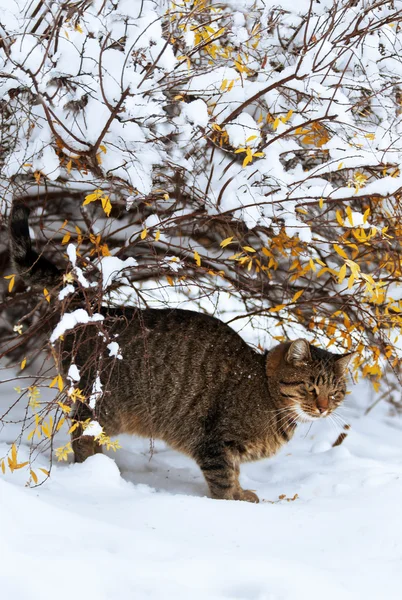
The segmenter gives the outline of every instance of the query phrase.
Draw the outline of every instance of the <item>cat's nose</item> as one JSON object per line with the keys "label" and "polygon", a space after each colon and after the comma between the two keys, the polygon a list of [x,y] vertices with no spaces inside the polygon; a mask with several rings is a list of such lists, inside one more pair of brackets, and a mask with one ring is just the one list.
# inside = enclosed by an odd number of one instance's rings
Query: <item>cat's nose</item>
{"label": "cat's nose", "polygon": [[328,398],[327,398],[323,396],[318,396],[316,401],[317,407],[318,409],[321,414],[325,412],[328,408]]}

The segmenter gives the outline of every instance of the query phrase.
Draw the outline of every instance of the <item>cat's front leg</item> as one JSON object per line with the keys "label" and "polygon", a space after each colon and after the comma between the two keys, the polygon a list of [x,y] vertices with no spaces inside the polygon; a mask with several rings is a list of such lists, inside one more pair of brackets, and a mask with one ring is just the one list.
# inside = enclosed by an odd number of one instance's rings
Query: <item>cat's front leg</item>
{"label": "cat's front leg", "polygon": [[256,503],[260,502],[258,496],[250,490],[243,490],[240,485],[239,480],[239,463],[237,458],[223,445],[204,444],[202,450],[196,458],[197,462],[201,469],[209,487],[212,498],[219,499],[242,500]]}

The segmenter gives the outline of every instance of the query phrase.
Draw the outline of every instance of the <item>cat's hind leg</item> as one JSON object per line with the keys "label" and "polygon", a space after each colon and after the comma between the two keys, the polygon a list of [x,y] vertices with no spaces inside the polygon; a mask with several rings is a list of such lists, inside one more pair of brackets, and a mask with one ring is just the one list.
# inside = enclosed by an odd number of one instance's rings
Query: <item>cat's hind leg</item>
{"label": "cat's hind leg", "polygon": [[74,462],[83,462],[90,456],[92,456],[96,453],[102,453],[102,448],[94,436],[88,435],[85,434],[85,429],[82,423],[87,422],[92,418],[92,413],[86,405],[80,405],[76,411],[73,418],[77,421],[75,429],[71,432],[71,443],[74,454]]}
{"label": "cat's hind leg", "polygon": [[72,448],[74,453],[74,458],[75,462],[83,462],[90,456],[92,456],[97,453],[102,453],[102,448],[100,444],[95,440],[94,436],[87,435],[83,432],[83,428],[80,426],[76,428],[72,434],[71,439]]}

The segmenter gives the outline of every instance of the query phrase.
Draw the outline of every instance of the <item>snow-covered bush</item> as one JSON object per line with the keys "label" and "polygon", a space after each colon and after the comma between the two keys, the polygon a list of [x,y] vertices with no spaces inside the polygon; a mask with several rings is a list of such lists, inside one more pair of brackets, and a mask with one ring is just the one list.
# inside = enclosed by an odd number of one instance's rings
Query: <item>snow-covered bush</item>
{"label": "snow-covered bush", "polygon": [[[368,0],[277,2],[262,0],[124,0],[40,1],[0,0],[0,144],[2,213],[6,218],[13,195],[24,199],[33,208],[32,227],[43,232],[37,244],[60,265],[70,257],[66,285],[58,300],[46,291],[40,303],[16,283],[11,268],[7,271],[2,323],[3,352],[19,361],[34,355],[40,331],[46,331],[49,310],[65,312],[78,290],[84,294],[87,311],[95,313],[101,303],[186,306],[214,313],[242,329],[248,340],[266,347],[278,340],[305,336],[320,345],[359,352],[353,364],[378,387],[386,359],[395,370],[399,367],[401,248],[401,221],[402,1],[373,2]],[[104,332],[106,346],[113,343]]]}

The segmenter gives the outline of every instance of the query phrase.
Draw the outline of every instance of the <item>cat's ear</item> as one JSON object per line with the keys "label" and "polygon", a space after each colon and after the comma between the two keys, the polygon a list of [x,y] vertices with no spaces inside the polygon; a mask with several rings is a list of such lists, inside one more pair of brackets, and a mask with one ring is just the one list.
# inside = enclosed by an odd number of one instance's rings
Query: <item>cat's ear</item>
{"label": "cat's ear", "polygon": [[296,340],[291,343],[286,355],[286,362],[295,366],[299,366],[311,360],[310,348],[307,340],[301,338]]}
{"label": "cat's ear", "polygon": [[342,356],[335,361],[335,371],[338,376],[343,377],[347,374],[347,371],[351,361],[357,354],[356,352],[352,352]]}

